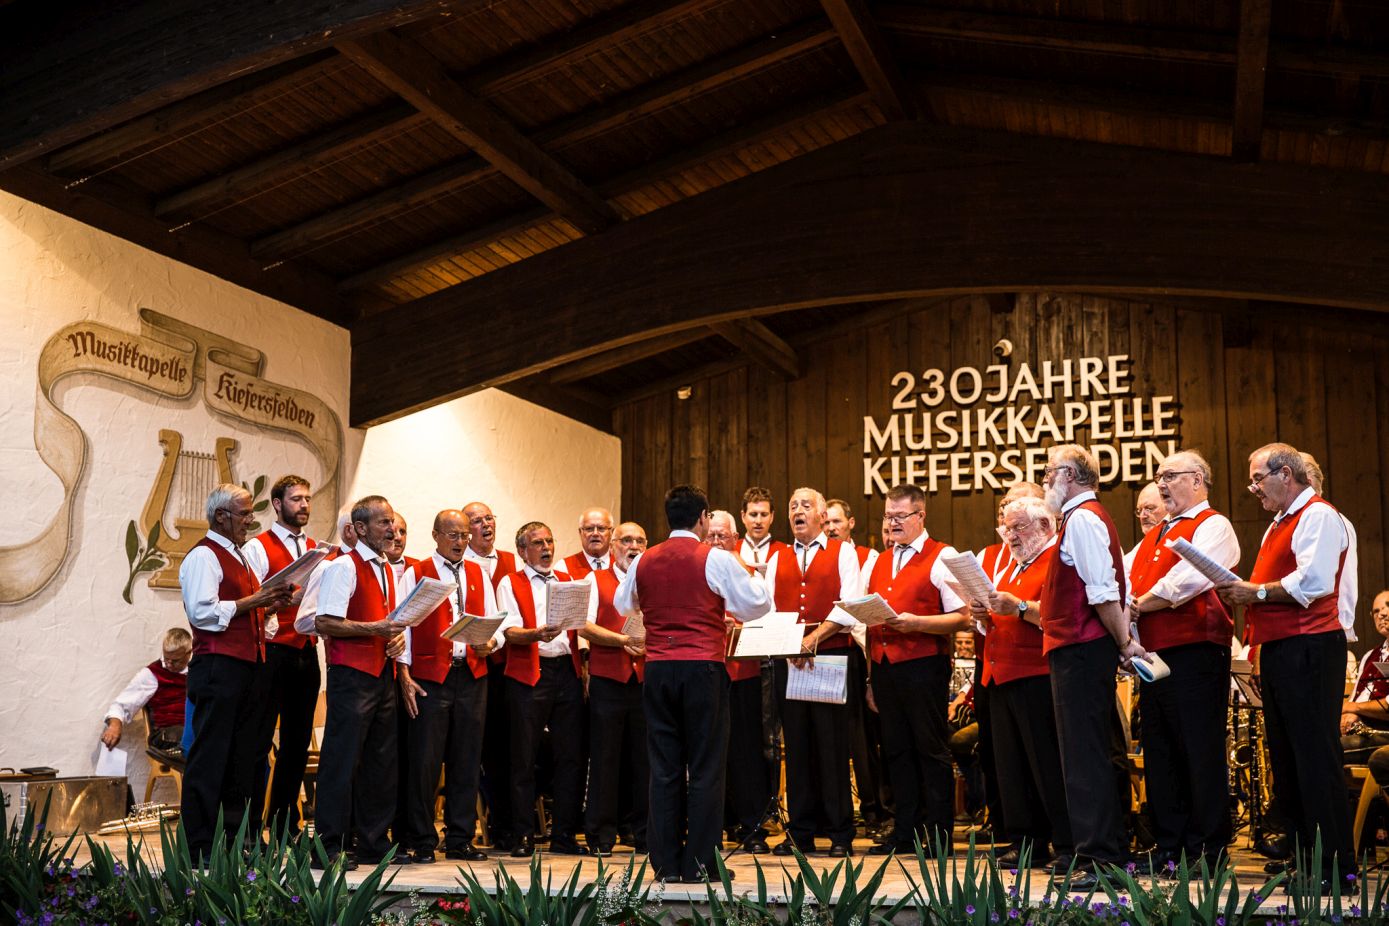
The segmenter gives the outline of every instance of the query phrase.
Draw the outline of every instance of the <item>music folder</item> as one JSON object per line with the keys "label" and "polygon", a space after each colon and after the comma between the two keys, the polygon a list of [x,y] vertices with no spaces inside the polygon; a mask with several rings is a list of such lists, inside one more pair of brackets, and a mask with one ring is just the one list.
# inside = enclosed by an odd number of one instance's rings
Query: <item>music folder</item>
{"label": "music folder", "polygon": [[773,612],[735,628],[729,635],[727,657],[733,659],[791,658],[807,654],[803,648],[804,628],[798,621],[798,615],[794,612]]}

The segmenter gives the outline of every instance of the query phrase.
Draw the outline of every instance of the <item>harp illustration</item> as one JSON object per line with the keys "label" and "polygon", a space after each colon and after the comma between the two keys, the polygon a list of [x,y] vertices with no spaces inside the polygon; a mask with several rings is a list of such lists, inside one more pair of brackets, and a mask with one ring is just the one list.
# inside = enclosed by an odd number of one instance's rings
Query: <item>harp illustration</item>
{"label": "harp illustration", "polygon": [[208,528],[205,510],[206,499],[216,484],[233,482],[230,457],[239,444],[233,438],[218,438],[212,454],[183,450],[183,436],[177,431],[160,429],[159,440],[164,449],[163,461],[140,519],[140,529],[148,537],[153,524],[160,523],[160,537],[155,548],[167,556],[168,564],[154,573],[148,584],[152,588],[180,589],[178,574],[182,559],[206,535]]}

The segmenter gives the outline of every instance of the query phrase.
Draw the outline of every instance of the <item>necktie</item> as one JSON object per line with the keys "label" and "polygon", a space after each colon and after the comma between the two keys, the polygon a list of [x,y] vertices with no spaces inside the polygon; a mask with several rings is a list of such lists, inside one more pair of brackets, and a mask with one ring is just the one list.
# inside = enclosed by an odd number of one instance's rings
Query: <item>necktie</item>
{"label": "necktie", "polygon": [[461,617],[465,614],[464,600],[460,575],[462,564],[455,564],[445,560],[445,566],[452,572],[457,588],[456,587],[457,610],[456,619]]}
{"label": "necktie", "polygon": [[293,534],[290,538],[294,541],[295,547],[295,558],[297,559],[303,554],[302,542],[303,538],[303,534]]}
{"label": "necktie", "polygon": [[383,604],[389,605],[387,569],[387,562],[383,557],[376,560],[381,573],[381,592]]}
{"label": "necktie", "polygon": [[898,545],[895,552],[896,553],[893,573],[894,578],[902,567],[907,558],[914,552],[913,548],[909,545]]}
{"label": "necktie", "polygon": [[603,569],[601,558],[593,558],[593,569],[596,571]]}
{"label": "necktie", "polygon": [[807,565],[807,557],[810,546],[797,541],[796,546],[799,556],[799,564],[802,575],[806,571]]}
{"label": "necktie", "polygon": [[755,544],[752,544],[753,560],[754,564],[760,564],[762,561],[760,555],[760,547]]}
{"label": "necktie", "polygon": [[1157,538],[1157,542],[1161,543],[1165,535],[1171,527],[1174,522],[1170,519],[1164,519],[1161,525]]}

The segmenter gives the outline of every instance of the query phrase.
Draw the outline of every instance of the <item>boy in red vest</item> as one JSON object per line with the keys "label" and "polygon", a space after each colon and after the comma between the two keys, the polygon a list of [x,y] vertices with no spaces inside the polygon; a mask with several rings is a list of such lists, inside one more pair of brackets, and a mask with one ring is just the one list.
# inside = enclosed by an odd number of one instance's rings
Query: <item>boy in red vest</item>
{"label": "boy in red vest", "polygon": [[171,628],[164,636],[162,643],[162,657],[138,671],[107,711],[101,741],[106,748],[114,749],[121,740],[124,726],[148,704],[150,708],[152,724],[147,732],[148,743],[150,747],[171,756],[181,756],[180,742],[183,734],[187,693],[187,671],[192,652],[192,636],[184,628]]}

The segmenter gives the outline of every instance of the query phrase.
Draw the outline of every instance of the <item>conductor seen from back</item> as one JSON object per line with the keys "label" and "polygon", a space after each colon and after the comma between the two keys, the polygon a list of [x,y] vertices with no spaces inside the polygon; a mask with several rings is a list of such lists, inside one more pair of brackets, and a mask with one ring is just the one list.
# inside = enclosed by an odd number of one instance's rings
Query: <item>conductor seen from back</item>
{"label": "conductor seen from back", "polygon": [[697,882],[713,871],[721,833],[728,727],[728,676],[724,669],[725,611],[742,620],[753,620],[772,608],[765,587],[750,575],[735,555],[703,544],[710,518],[706,493],[692,485],[678,485],[667,492],[664,505],[671,535],[635,560],[615,594],[614,605],[624,616],[642,610],[646,633],[647,659],[644,696],[651,775],[648,846],[655,877],[669,881]]}

